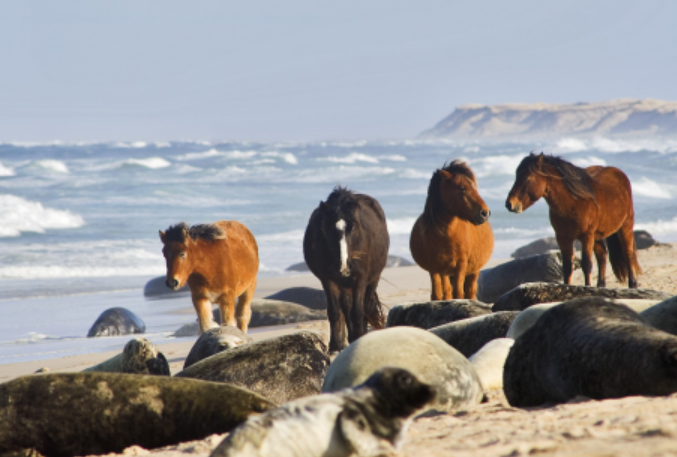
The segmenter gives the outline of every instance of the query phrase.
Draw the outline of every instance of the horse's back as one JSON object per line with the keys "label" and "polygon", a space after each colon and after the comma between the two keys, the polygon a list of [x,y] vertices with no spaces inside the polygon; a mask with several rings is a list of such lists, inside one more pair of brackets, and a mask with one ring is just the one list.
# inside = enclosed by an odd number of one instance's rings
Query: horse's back
{"label": "horse's back", "polygon": [[595,191],[596,202],[601,211],[601,216],[617,220],[612,223],[616,224],[619,223],[627,217],[634,214],[630,180],[623,171],[615,167],[603,167],[599,166],[586,169],[593,179],[593,187]]}

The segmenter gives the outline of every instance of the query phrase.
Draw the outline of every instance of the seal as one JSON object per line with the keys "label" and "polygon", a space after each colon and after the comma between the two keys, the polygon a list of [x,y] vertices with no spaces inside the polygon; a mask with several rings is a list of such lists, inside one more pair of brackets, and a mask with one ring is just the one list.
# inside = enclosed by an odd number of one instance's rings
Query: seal
{"label": "seal", "polygon": [[201,335],[191,349],[184,363],[184,369],[199,361],[218,353],[245,344],[250,343],[254,340],[236,327],[230,326],[221,326],[214,328],[208,330]]}
{"label": "seal", "polygon": [[164,355],[156,349],[150,341],[145,338],[138,337],[129,341],[124,347],[122,353],[115,356],[105,361],[84,370],[86,372],[105,372],[156,375],[170,375],[170,370],[169,365]]}
{"label": "seal", "polygon": [[45,456],[60,457],[119,453],[131,445],[153,448],[204,438],[215,433],[225,433],[243,422],[252,414],[274,409],[275,405],[258,395],[234,386],[189,379],[109,373],[53,373],[25,376],[0,385],[0,455],[27,448],[34,448]]}
{"label": "seal", "polygon": [[87,336],[90,337],[113,336],[132,334],[141,334],[145,333],[146,329],[145,323],[137,315],[125,308],[120,307],[116,307],[105,310],[97,319],[90,329]]}
{"label": "seal", "polygon": [[469,357],[474,354],[486,344],[492,340],[505,337],[513,321],[520,312],[513,311],[511,312],[500,312],[483,315],[465,319],[436,327],[429,330],[432,333],[438,336],[465,356]]}
{"label": "seal", "polygon": [[429,406],[432,410],[449,411],[471,407],[481,402],[483,391],[480,379],[469,361],[458,351],[430,332],[418,328],[402,326],[371,332],[356,341],[339,353],[328,369],[322,387],[322,392],[334,392],[363,383],[377,370],[384,367],[398,367],[409,371],[421,381],[434,387],[437,393],[436,399]]}
{"label": "seal", "polygon": [[599,297],[611,299],[642,299],[662,301],[671,298],[671,294],[665,292],[647,289],[615,289],[598,287],[545,283],[526,283],[504,294],[493,304],[492,311],[521,311],[533,305],[542,303],[561,302],[577,298],[590,297]]}
{"label": "seal", "polygon": [[[284,289],[269,296],[265,297],[266,299],[290,302],[305,306],[305,307],[316,310],[327,310],[327,302],[324,290],[308,287],[291,287],[293,288]],[[305,271],[309,271],[307,267],[306,267]],[[306,265],[304,261],[303,265]]]}
{"label": "seal", "polygon": [[653,306],[641,311],[640,315],[645,319],[653,326],[658,329],[677,336],[677,296],[671,298],[658,303]]}
{"label": "seal", "polygon": [[535,324],[516,340],[505,363],[503,383],[505,395],[511,405],[520,407],[537,406],[548,402],[559,403],[568,401],[577,396],[584,396],[595,399],[616,398],[635,395],[659,396],[677,392],[677,337],[651,327],[644,319],[625,305],[618,305],[601,298],[595,297],[573,300],[556,306],[544,313]]}
{"label": "seal", "polygon": [[425,302],[419,303],[406,303],[393,306],[389,312],[386,323],[386,327],[405,326],[411,326],[424,329],[428,329],[452,322],[477,316],[491,313],[491,307],[486,304],[475,300],[467,299],[453,299],[455,300]]}
{"label": "seal", "polygon": [[326,345],[316,333],[308,331],[301,331],[296,333],[268,339],[240,346],[215,354],[192,365],[175,375],[175,377],[193,378],[230,384],[248,389],[277,404],[281,404],[294,399],[319,393],[329,364]]}
{"label": "seal", "polygon": [[481,379],[482,385],[485,390],[499,389],[503,389],[503,372],[505,361],[511,348],[514,344],[514,340],[510,338],[498,338],[489,342],[468,359]]}
{"label": "seal", "polygon": [[377,371],[362,385],[333,394],[320,395],[296,400],[259,416],[251,418],[227,437],[212,453],[211,457],[265,457],[273,455],[279,457],[319,457],[326,456],[341,457],[358,456],[363,457],[391,455],[401,447],[412,416],[434,398],[435,392],[432,387],[421,382],[406,370],[387,367]]}

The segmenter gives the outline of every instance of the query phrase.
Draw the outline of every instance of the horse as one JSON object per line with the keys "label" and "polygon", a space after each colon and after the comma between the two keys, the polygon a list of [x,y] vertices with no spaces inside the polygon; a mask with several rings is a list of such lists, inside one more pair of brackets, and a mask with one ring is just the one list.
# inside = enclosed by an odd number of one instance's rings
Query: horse
{"label": "horse", "polygon": [[506,200],[506,208],[513,213],[521,213],[543,196],[549,207],[549,216],[562,256],[564,284],[571,284],[575,239],[582,243],[582,265],[586,286],[591,286],[592,256],[593,250],[599,267],[597,287],[606,287],[607,248],[613,272],[620,282],[628,281],[629,288],[637,288],[637,275],[641,273],[633,232],[634,222],[634,210],[630,181],[622,171],[614,167],[593,166],[583,169],[555,156],[541,154],[536,156],[533,152],[522,160],[516,171],[516,180]]}
{"label": "horse", "polygon": [[382,329],[385,321],[376,289],[387,260],[389,241],[385,215],[379,203],[370,196],[355,193],[338,185],[330,194],[325,202],[321,201],[310,217],[305,233],[303,244],[304,258],[311,271],[321,282],[327,298],[327,313],[330,324],[330,338],[329,349],[332,354],[344,348],[346,326],[350,343],[367,333],[367,322],[375,329]]}
{"label": "horse", "polygon": [[236,326],[242,331],[246,333],[251,317],[250,307],[256,285],[259,265],[257,242],[251,232],[241,223],[234,221],[219,221],[212,224],[202,224],[189,227],[184,223],[171,226],[165,231],[159,231],[160,238],[164,246],[162,251],[166,260],[167,272],[166,285],[176,291],[188,283],[199,324],[199,335],[218,325],[213,320],[211,303],[217,303],[220,310],[221,320],[225,325]]}
{"label": "horse", "polygon": [[480,270],[490,258],[493,250],[494,242],[493,232],[488,221],[491,213],[488,207],[478,193],[477,182],[472,170],[463,161],[455,160],[434,172],[430,181],[424,211],[415,223],[410,236],[410,250],[415,261],[421,268],[429,272],[431,280],[431,300],[468,299],[476,299],[477,281]]}

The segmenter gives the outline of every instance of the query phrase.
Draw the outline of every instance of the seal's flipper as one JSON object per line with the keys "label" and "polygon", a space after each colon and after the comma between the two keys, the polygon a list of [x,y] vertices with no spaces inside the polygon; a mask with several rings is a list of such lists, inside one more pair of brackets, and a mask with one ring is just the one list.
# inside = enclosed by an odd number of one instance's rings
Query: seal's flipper
{"label": "seal's flipper", "polygon": [[370,426],[369,421],[362,411],[353,405],[346,404],[337,419],[337,424],[340,431],[348,446],[352,448],[357,455],[382,456],[391,456],[396,454],[396,450],[390,442],[384,439],[378,437],[373,434]]}

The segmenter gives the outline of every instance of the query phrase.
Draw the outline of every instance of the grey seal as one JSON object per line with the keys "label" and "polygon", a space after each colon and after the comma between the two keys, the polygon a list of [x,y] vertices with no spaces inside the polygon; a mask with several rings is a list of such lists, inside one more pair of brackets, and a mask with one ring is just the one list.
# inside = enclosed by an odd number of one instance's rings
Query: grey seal
{"label": "grey seal", "polygon": [[145,333],[146,329],[145,323],[138,316],[128,309],[120,307],[116,307],[105,310],[97,319],[90,329],[87,336],[90,337],[113,336],[132,334],[141,334]]}
{"label": "grey seal", "polygon": [[259,416],[251,418],[227,437],[212,453],[210,457],[322,457],[326,456],[341,457],[365,457],[390,455],[400,448],[412,416],[433,399],[435,392],[433,388],[421,382],[407,370],[385,367],[376,372],[362,385],[333,394],[326,394],[296,400]]}
{"label": "grey seal", "polygon": [[221,326],[207,330],[196,341],[185,360],[183,368],[187,368],[197,362],[222,351],[252,342],[253,339],[236,327],[221,325]]}
{"label": "grey seal", "polygon": [[503,382],[505,394],[511,405],[521,407],[536,406],[548,402],[558,403],[567,401],[577,396],[584,396],[595,399],[616,398],[635,395],[666,395],[677,392],[677,337],[649,326],[644,319],[625,305],[620,305],[596,297],[573,300],[554,307],[547,311],[525,332],[516,340],[505,362]]}
{"label": "grey seal", "polygon": [[469,357],[478,351],[486,344],[495,339],[505,337],[513,321],[520,312],[498,312],[465,319],[432,328],[428,331],[438,336],[465,356]]}
{"label": "grey seal", "polygon": [[386,327],[405,326],[411,326],[424,329],[428,329],[452,322],[490,313],[491,309],[490,305],[474,300],[468,299],[454,299],[454,300],[399,304],[392,307],[387,316]]}
{"label": "grey seal", "polygon": [[129,341],[124,347],[122,353],[115,356],[105,361],[84,370],[82,371],[91,372],[105,372],[156,375],[170,375],[170,369],[167,361],[164,355],[156,349],[150,341],[145,338],[138,337]]}

